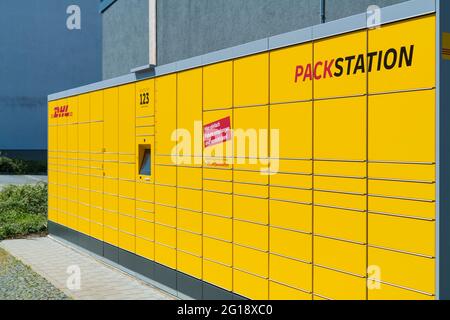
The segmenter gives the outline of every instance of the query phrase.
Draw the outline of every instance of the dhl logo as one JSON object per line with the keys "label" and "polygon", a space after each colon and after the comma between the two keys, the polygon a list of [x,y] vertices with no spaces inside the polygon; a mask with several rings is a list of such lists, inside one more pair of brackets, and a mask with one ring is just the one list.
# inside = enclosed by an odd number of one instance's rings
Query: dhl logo
{"label": "dhl logo", "polygon": [[70,117],[74,114],[73,113],[69,111],[69,107],[70,106],[67,105],[63,106],[55,107],[51,116],[53,118],[57,118]]}

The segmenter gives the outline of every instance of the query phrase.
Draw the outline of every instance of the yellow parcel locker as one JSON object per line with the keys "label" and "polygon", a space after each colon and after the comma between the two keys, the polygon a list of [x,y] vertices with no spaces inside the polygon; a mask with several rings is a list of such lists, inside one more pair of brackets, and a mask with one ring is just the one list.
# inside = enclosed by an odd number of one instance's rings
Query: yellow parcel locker
{"label": "yellow parcel locker", "polygon": [[278,130],[278,139],[271,138],[271,157],[276,159],[305,160],[312,160],[313,140],[313,111],[312,102],[305,102],[301,103],[273,105],[270,108],[270,130]]}
{"label": "yellow parcel locker", "polygon": [[203,67],[203,96],[204,110],[223,109],[231,108],[233,104],[233,61],[229,61]]}
{"label": "yellow parcel locker", "polygon": [[[375,62],[373,71],[369,73],[369,93],[375,93],[392,92],[396,91],[416,89],[431,88],[435,86],[436,80],[436,37],[436,20],[435,16],[427,16],[399,22],[379,28],[375,28],[368,31],[369,52],[383,51],[388,57],[387,63],[395,66],[387,70],[383,68],[379,71],[375,71]],[[392,79],[396,81],[386,81],[387,78]],[[398,59],[393,59],[395,54]],[[388,56],[388,50],[392,50]]]}
{"label": "yellow parcel locker", "polygon": [[[202,149],[202,121],[203,117],[202,110],[202,68],[179,73],[177,79],[177,127],[179,131],[178,138],[178,143],[190,141],[185,147],[183,143],[177,154],[179,155],[177,164],[189,166],[201,163]],[[194,160],[194,156],[199,158]]]}
{"label": "yellow parcel locker", "polygon": [[314,158],[317,160],[354,160],[361,161],[366,159],[366,143],[367,129],[366,122],[367,117],[365,97],[327,100],[315,101],[314,130]]}
{"label": "yellow parcel locker", "polygon": [[118,125],[119,121],[119,116],[118,112],[119,108],[119,93],[118,88],[111,88],[104,90],[104,103],[105,107],[104,118],[104,144],[105,160],[118,160],[117,155],[118,151],[119,135]]}
{"label": "yellow parcel locker", "polygon": [[141,119],[150,117],[154,116],[155,110],[155,92],[154,88],[155,84],[154,78],[149,80],[141,81],[136,83],[136,99],[135,103],[136,107],[136,117]]}
{"label": "yellow parcel locker", "polygon": [[234,106],[239,107],[261,105],[267,105],[269,101],[269,53],[264,53],[234,60]]}
{"label": "yellow parcel locker", "polygon": [[[313,62],[313,47],[312,43],[308,43],[284,49],[275,50],[270,53],[270,103],[280,103],[309,100],[312,100],[312,81],[306,81],[305,76],[306,67]],[[297,117],[292,116],[292,118],[285,118],[284,121],[291,121]],[[293,76],[295,70],[295,81]]]}
{"label": "yellow parcel locker", "polygon": [[373,96],[369,97],[369,160],[381,162],[397,162],[401,163],[408,162],[412,164],[419,163],[435,163],[435,135],[436,131],[435,90],[422,91],[399,93]]}
{"label": "yellow parcel locker", "polygon": [[[120,119],[118,128],[119,138],[119,157],[126,161],[134,161],[135,147],[135,129],[136,112],[135,103],[135,84],[122,85],[124,86],[119,87],[119,110],[118,114]],[[133,155],[133,157],[128,157],[129,155]]]}
{"label": "yellow parcel locker", "polygon": [[157,97],[155,105],[156,127],[155,135],[156,151],[156,156],[171,156],[173,153],[173,149],[176,145],[174,141],[172,141],[172,135],[176,136],[177,95],[176,96],[177,80],[177,75],[176,74],[160,77],[155,80],[155,93]]}
{"label": "yellow parcel locker", "polygon": [[[366,93],[367,89],[367,73],[363,72],[366,61],[367,45],[367,31],[361,31],[316,41],[314,44],[314,62],[309,71],[310,79],[314,78],[314,99],[333,98],[362,95]],[[353,57],[353,60],[349,61],[339,57]],[[336,73],[341,74],[336,77]],[[356,58],[355,53],[359,55]]]}

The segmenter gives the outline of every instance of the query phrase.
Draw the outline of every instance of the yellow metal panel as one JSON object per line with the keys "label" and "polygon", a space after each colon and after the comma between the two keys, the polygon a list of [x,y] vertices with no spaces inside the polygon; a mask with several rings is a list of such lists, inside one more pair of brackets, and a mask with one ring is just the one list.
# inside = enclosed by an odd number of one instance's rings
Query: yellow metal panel
{"label": "yellow metal panel", "polygon": [[322,175],[341,176],[352,177],[365,178],[366,176],[367,164],[362,162],[361,163],[349,162],[342,162],[320,161],[314,161],[314,171],[315,175]]}
{"label": "yellow metal panel", "polygon": [[189,71],[178,73],[177,94],[177,126],[180,131],[178,138],[178,142],[182,142],[185,138],[185,133],[189,132],[191,140],[190,148],[186,147],[179,151],[178,155],[182,155],[189,158],[182,160],[189,160],[189,163],[183,163],[187,165],[193,165],[191,156],[202,156],[201,138],[202,122],[203,115],[202,108],[203,103],[202,98],[202,68],[198,68]]}
{"label": "yellow metal panel", "polygon": [[219,215],[225,217],[232,217],[232,206],[233,202],[232,195],[212,192],[204,192],[203,199],[203,209],[205,213],[209,213]]}
{"label": "yellow metal panel", "polygon": [[155,222],[174,227],[176,226],[176,213],[177,209],[176,208],[166,207],[168,206],[155,205]]}
{"label": "yellow metal panel", "polygon": [[[270,130],[279,130],[279,139],[272,139],[271,142],[272,157],[275,158],[295,159],[312,159],[312,145],[313,141],[312,136],[313,132],[312,128],[313,124],[312,109],[312,102],[306,102],[304,103],[297,103],[282,105],[275,105],[270,107]],[[279,155],[275,154],[275,150],[278,151]]]}
{"label": "yellow metal panel", "polygon": [[215,216],[204,214],[203,217],[203,234],[210,237],[226,241],[232,241],[233,227],[231,219],[223,218]]}
{"label": "yellow metal panel", "polygon": [[308,175],[290,174],[285,174],[277,173],[279,174],[275,174],[270,177],[270,182],[271,186],[283,186],[295,188],[310,189],[312,188],[312,180],[313,182],[312,176]]}
{"label": "yellow metal panel", "polygon": [[118,234],[118,233],[117,229],[113,229],[105,226],[103,232],[104,230],[104,241],[112,245],[117,246],[119,245]]}
{"label": "yellow metal panel", "polygon": [[90,227],[90,236],[98,240],[103,241],[103,225],[98,223],[92,222],[91,220]]}
{"label": "yellow metal panel", "polygon": [[135,200],[126,198],[119,197],[119,212],[127,215],[133,217],[135,216]]}
{"label": "yellow metal panel", "polygon": [[157,97],[155,105],[156,127],[156,154],[168,156],[173,154],[173,147],[175,146],[175,142],[171,140],[172,135],[176,129],[176,116],[177,112],[176,107],[176,100],[177,96],[176,92],[177,78],[177,74],[161,77],[156,79],[155,84],[155,93]]}
{"label": "yellow metal panel", "polygon": [[177,170],[177,183],[179,187],[185,187],[197,189],[201,189],[202,187],[202,169],[200,168],[186,167],[178,167]]}
{"label": "yellow metal panel", "polygon": [[119,143],[119,154],[130,155],[128,154],[135,155],[135,121],[136,117],[135,102],[135,84],[130,84],[119,87],[119,108],[118,115],[120,120],[118,125]]}
{"label": "yellow metal panel", "polygon": [[269,219],[269,215],[268,200],[264,199],[245,197],[239,196],[234,196],[233,206],[234,208],[234,218],[254,222],[264,224],[268,224]]}
{"label": "yellow metal panel", "polygon": [[160,184],[170,186],[176,186],[177,178],[177,168],[174,166],[168,166],[156,165],[155,168],[155,176],[156,174],[155,182],[156,184]]}
{"label": "yellow metal panel", "polygon": [[381,278],[383,282],[385,282],[431,294],[435,294],[435,260],[428,258],[390,251],[374,248],[369,248],[369,266],[378,266],[381,270]]}
{"label": "yellow metal panel", "polygon": [[339,300],[366,300],[366,279],[342,273],[319,267],[314,267],[314,289],[315,293],[330,299]]}
{"label": "yellow metal panel", "polygon": [[373,178],[386,179],[391,179],[415,181],[433,182],[435,181],[436,169],[435,165],[407,164],[379,163],[369,163],[369,177]]}
{"label": "yellow metal panel", "polygon": [[234,244],[233,249],[233,257],[234,267],[237,269],[248,272],[252,274],[257,275],[264,278],[267,278],[269,273],[269,264],[268,253],[263,252],[235,245]]}
{"label": "yellow metal panel", "polygon": [[218,180],[220,181],[231,182],[233,178],[233,171],[231,170],[211,169],[205,168],[203,170],[203,179]]}
{"label": "yellow metal panel", "polygon": [[145,221],[138,219],[136,219],[136,236],[145,239],[149,241],[153,241],[154,239],[154,223],[152,222]]}
{"label": "yellow metal panel", "polygon": [[369,194],[374,195],[381,195],[391,197],[396,197],[414,199],[433,201],[435,200],[436,186],[432,183],[415,183],[411,182],[391,181],[371,180],[373,181],[369,181]]}
{"label": "yellow metal panel", "polygon": [[170,206],[175,206],[176,204],[176,187],[170,187],[159,185],[155,185],[155,203]]}
{"label": "yellow metal panel", "polygon": [[292,188],[274,187],[270,187],[270,193],[271,199],[289,201],[307,204],[312,204],[312,190],[305,190]]}
{"label": "yellow metal panel", "polygon": [[199,257],[202,255],[202,237],[203,236],[179,230],[177,232],[177,249],[195,255]]}
{"label": "yellow metal panel", "polygon": [[435,203],[430,202],[414,201],[398,199],[383,198],[375,197],[369,197],[368,208],[370,212],[381,213],[385,213],[409,217],[416,217],[428,219],[435,219],[436,213],[436,207]]}
{"label": "yellow metal panel", "polygon": [[[435,121],[435,90],[412,92],[373,96],[369,97],[369,118],[371,124],[369,130],[369,160],[405,162],[422,162],[433,163],[436,161],[435,156],[435,132],[436,128]],[[391,107],[395,104],[395,108]]]}
{"label": "yellow metal panel", "polygon": [[155,240],[157,243],[166,245],[172,248],[176,248],[176,241],[177,233],[175,228],[167,227],[162,225],[156,224],[155,225]]}
{"label": "yellow metal panel", "polygon": [[118,178],[118,169],[119,165],[118,162],[110,162],[105,161],[104,163],[104,167],[105,177],[112,178]]}
{"label": "yellow metal panel", "polygon": [[154,243],[140,238],[136,238],[136,254],[152,261],[154,261]]}
{"label": "yellow metal panel", "polygon": [[103,134],[104,130],[103,126],[103,122],[94,122],[90,124],[90,149],[92,153],[99,154],[98,157],[103,160],[103,146],[104,148],[103,139]]}
{"label": "yellow metal panel", "polygon": [[232,94],[233,90],[233,61],[226,62],[204,67],[203,70],[203,90],[204,110],[223,109],[232,107],[233,98]]}
{"label": "yellow metal panel", "polygon": [[80,218],[80,215],[82,215],[81,211],[79,216],[78,223],[78,231],[86,235],[90,235],[90,223],[88,219]]}
{"label": "yellow metal panel", "polygon": [[127,233],[133,235],[135,234],[136,226],[136,220],[132,217],[120,214],[119,215],[119,230]]}
{"label": "yellow metal panel", "polygon": [[[90,187],[91,191],[99,192],[102,193],[103,191],[103,177],[101,176],[91,176],[90,179]],[[96,205],[95,203],[94,205]]]}
{"label": "yellow metal panel", "polygon": [[127,198],[134,199],[135,197],[135,182],[129,181],[125,181],[119,180],[119,196]]}
{"label": "yellow metal panel", "polygon": [[233,226],[234,239],[234,243],[240,244],[246,246],[260,250],[267,251],[269,246],[269,231],[267,226],[235,220]]}
{"label": "yellow metal panel", "polygon": [[[99,192],[92,192],[91,190],[90,201],[91,208],[96,208],[103,209],[103,193]],[[93,220],[100,222],[100,220]]]}
{"label": "yellow metal panel", "polygon": [[380,247],[403,251],[434,257],[435,255],[435,222],[392,216],[369,214],[369,244]]}
{"label": "yellow metal panel", "polygon": [[232,268],[206,260],[203,260],[203,277],[204,281],[208,282],[226,290],[231,291],[233,286],[233,272]]}
{"label": "yellow metal panel", "polygon": [[155,188],[154,184],[146,183],[138,183],[140,182],[136,183],[136,199],[149,202],[153,202],[154,200],[154,188]]}
{"label": "yellow metal panel", "polygon": [[104,210],[104,225],[113,228],[117,229],[118,227],[118,213]]}
{"label": "yellow metal panel", "polygon": [[[203,185],[203,189],[206,191],[212,191],[219,192],[227,194],[231,194],[233,190],[233,184],[228,182],[216,181],[208,180],[204,180]],[[209,193],[205,193],[206,196]]]}
{"label": "yellow metal panel", "polygon": [[202,210],[202,191],[200,190],[185,189],[181,188],[177,188],[177,205],[179,208],[192,210],[194,211],[201,212]]}
{"label": "yellow metal panel", "polygon": [[135,180],[135,164],[133,163],[119,163],[119,178],[122,180]]}
{"label": "yellow metal panel", "polygon": [[154,210],[152,207],[151,211],[142,209],[139,207],[142,207],[142,203],[140,202],[136,202],[136,218],[150,222],[154,222],[155,220],[154,214]]}
{"label": "yellow metal panel", "polygon": [[203,255],[206,259],[218,262],[231,267],[233,260],[233,247],[231,243],[213,239],[204,237],[203,240]]}
{"label": "yellow metal panel", "polygon": [[270,230],[270,252],[286,257],[300,260],[306,262],[312,262],[312,248],[313,244],[311,235],[307,234],[274,228],[272,227]]}
{"label": "yellow metal panel", "polygon": [[234,269],[233,276],[234,291],[239,294],[250,299],[255,300],[268,300],[268,280],[257,277]]}
{"label": "yellow metal panel", "polygon": [[78,123],[86,123],[90,122],[90,114],[91,106],[90,95],[88,92],[87,94],[83,94],[79,96],[78,101]]}
{"label": "yellow metal panel", "polygon": [[104,93],[101,89],[100,91],[96,91],[91,93],[90,96],[90,121],[103,121],[104,119],[103,112],[104,114],[103,98],[104,100]]}
{"label": "yellow metal panel", "polygon": [[338,160],[366,160],[366,97],[358,97],[354,98],[325,100],[315,102],[314,155],[315,159]]}
{"label": "yellow metal panel", "polygon": [[264,53],[240,59],[234,60],[234,106],[248,106],[269,104],[269,53]]}
{"label": "yellow metal panel", "polygon": [[435,297],[431,295],[428,295],[400,288],[386,284],[380,283],[380,288],[372,289],[368,290],[368,300],[378,300],[382,301],[389,300],[399,301],[410,300],[414,301],[421,300],[435,300]]}
{"label": "yellow metal panel", "polygon": [[118,180],[114,179],[112,179],[104,178],[104,192],[105,194],[114,195],[118,196]]}
{"label": "yellow metal panel", "polygon": [[244,183],[234,183],[233,185],[234,189],[234,193],[237,197],[234,198],[238,198],[238,196],[250,197],[254,197],[262,199],[267,199],[269,195],[269,187],[266,185],[259,185]]}
{"label": "yellow metal panel", "polygon": [[[239,108],[234,110],[234,144],[234,155],[236,158],[267,159],[269,150],[268,146],[269,138],[269,134],[263,135],[261,134],[261,130],[265,130],[267,132],[269,125],[269,107],[259,107]],[[241,168],[240,161],[235,161],[235,168]],[[259,171],[262,165],[258,163],[253,167]],[[245,164],[252,163],[245,159],[240,159]],[[243,170],[248,168],[242,167]]]}
{"label": "yellow metal panel", "polygon": [[103,208],[91,206],[91,217],[90,215],[91,222],[93,221],[98,223],[103,224]]}
{"label": "yellow metal panel", "polygon": [[270,203],[270,222],[272,226],[301,231],[306,232],[312,232],[312,206],[271,200]]}
{"label": "yellow metal panel", "polygon": [[[420,88],[429,88],[435,86],[436,42],[436,19],[434,15],[397,23],[369,30],[369,51],[381,51],[386,52],[391,49],[397,50],[397,57],[395,67],[390,70],[383,68],[379,71],[373,70],[369,76],[369,89],[371,93],[404,90]],[[408,66],[400,50],[404,45],[408,58],[410,55],[411,46],[414,46],[412,60],[412,65]],[[392,54],[387,61],[389,65],[394,62],[394,58]],[[378,62],[378,59],[374,59],[374,69]],[[395,79],[395,81],[386,81],[386,79]],[[400,68],[400,62],[404,63]]]}
{"label": "yellow metal panel", "polygon": [[330,239],[319,237],[314,237],[314,263],[318,265],[325,266],[334,269],[362,276],[366,276],[366,246],[347,242]]}
{"label": "yellow metal panel", "polygon": [[104,149],[105,153],[109,154],[114,153],[118,153],[118,145],[119,133],[118,128],[119,116],[118,112],[119,108],[119,95],[118,88],[111,88],[104,91],[104,103],[105,107],[104,118]]}
{"label": "yellow metal panel", "polygon": [[176,269],[176,250],[159,244],[155,242],[155,261],[173,269]]}
{"label": "yellow metal panel", "polygon": [[314,179],[314,189],[319,190],[336,191],[350,193],[365,194],[367,191],[367,181],[364,179],[340,178],[329,177],[319,176],[315,176]]}
{"label": "yellow metal panel", "polygon": [[313,62],[313,47],[312,43],[309,43],[284,49],[272,51],[270,54],[270,97],[271,103],[277,103],[307,100],[312,99],[312,81],[303,81],[304,77],[300,75],[306,71],[304,67]]}
{"label": "yellow metal panel", "polygon": [[[365,94],[367,87],[367,74],[360,71],[355,72],[355,68],[358,63],[357,59],[349,62],[345,60],[339,63],[338,59],[341,57],[354,57],[355,53],[364,55],[362,63],[365,63],[365,55],[367,52],[367,31],[361,31],[329,38],[315,42],[314,47],[314,64],[310,69],[312,74],[311,78],[315,76],[314,87],[314,98],[340,97],[354,95]],[[326,72],[326,64],[329,64],[333,61],[330,74]],[[342,76],[335,76],[339,73],[338,66],[340,64],[342,68]],[[315,73],[311,70],[316,68]],[[346,127],[343,124],[342,128]]]}
{"label": "yellow metal panel", "polygon": [[367,200],[366,196],[361,195],[345,194],[336,193],[330,192],[322,192],[314,191],[314,200],[316,205],[335,207],[345,209],[366,210],[366,204]]}
{"label": "yellow metal panel", "polygon": [[149,80],[141,81],[136,83],[136,99],[135,103],[136,107],[136,117],[148,117],[154,115],[155,109],[155,94],[154,85],[155,79],[151,79]]}
{"label": "yellow metal panel", "polygon": [[177,251],[177,270],[194,277],[198,279],[202,279],[202,259],[198,257],[181,251]]}
{"label": "yellow metal panel", "polygon": [[177,225],[178,229],[181,229],[189,231],[200,234],[202,233],[202,213],[194,212],[186,210],[178,209],[177,210]]}
{"label": "yellow metal panel", "polygon": [[295,301],[308,300],[312,300],[312,295],[280,284],[270,281],[269,284],[269,299],[272,300],[291,300]]}
{"label": "yellow metal panel", "polygon": [[79,123],[78,126],[78,145],[79,155],[78,155],[80,159],[89,160],[90,146],[90,124],[88,123]]}
{"label": "yellow metal panel", "polygon": [[366,242],[367,214],[362,212],[337,209],[333,208],[315,207],[314,212],[314,228],[315,234],[346,240],[364,243]]}
{"label": "yellow metal panel", "polygon": [[[234,170],[233,175],[233,181],[236,182],[240,182],[249,184],[255,184],[259,185],[266,186],[269,184],[269,179],[267,175],[265,175],[261,174],[261,166],[259,165],[247,165],[249,164],[243,166],[249,167],[245,169],[254,170],[256,171],[242,171]],[[236,167],[242,167],[242,165],[236,165],[235,168],[236,170]],[[245,160],[248,161],[248,159]]]}
{"label": "yellow metal panel", "polygon": [[132,235],[127,234],[119,231],[118,236],[119,234],[119,247],[127,251],[135,253],[135,240],[136,238]]}
{"label": "yellow metal panel", "polygon": [[310,292],[312,289],[312,265],[296,261],[282,257],[274,255],[270,255],[270,279],[275,281],[289,286],[295,288],[304,290]]}

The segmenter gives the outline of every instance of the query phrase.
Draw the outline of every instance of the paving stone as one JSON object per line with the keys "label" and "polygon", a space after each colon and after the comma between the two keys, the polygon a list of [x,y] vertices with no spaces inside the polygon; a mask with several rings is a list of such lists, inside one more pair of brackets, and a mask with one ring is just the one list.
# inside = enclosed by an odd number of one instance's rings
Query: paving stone
{"label": "paving stone", "polygon": [[[101,261],[86,253],[75,249],[53,239],[46,236],[46,238],[41,238],[17,240],[11,240],[0,242],[0,247],[4,249],[45,278],[55,287],[60,290],[73,299],[86,300],[141,300],[145,299],[162,300],[172,300],[176,298],[123,272],[115,268],[106,265]],[[67,272],[67,267],[75,265],[80,268],[81,276],[81,287],[79,291],[67,289],[67,280],[69,276]]]}

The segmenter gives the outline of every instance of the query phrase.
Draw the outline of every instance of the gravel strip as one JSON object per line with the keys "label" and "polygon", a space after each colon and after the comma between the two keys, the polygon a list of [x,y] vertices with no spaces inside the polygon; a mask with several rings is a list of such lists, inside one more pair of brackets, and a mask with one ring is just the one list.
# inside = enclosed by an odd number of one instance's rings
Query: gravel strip
{"label": "gravel strip", "polygon": [[10,255],[5,250],[0,249],[0,300],[70,300],[65,294],[56,288],[43,278],[37,274],[30,268],[19,261]]}

